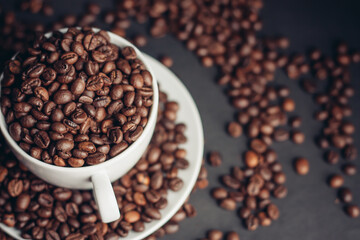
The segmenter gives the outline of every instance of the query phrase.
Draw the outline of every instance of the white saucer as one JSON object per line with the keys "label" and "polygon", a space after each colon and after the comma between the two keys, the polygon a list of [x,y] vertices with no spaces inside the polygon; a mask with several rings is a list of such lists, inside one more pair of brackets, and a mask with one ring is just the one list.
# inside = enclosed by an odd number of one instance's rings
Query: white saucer
{"label": "white saucer", "polygon": [[[166,208],[161,210],[162,218],[145,224],[145,230],[139,233],[132,231],[130,231],[127,237],[119,239],[126,240],[139,240],[143,239],[157,230],[167,222],[177,211],[183,204],[190,193],[195,183],[201,167],[204,143],[203,129],[199,113],[194,101],[190,94],[177,76],[167,68],[149,55],[144,54],[156,75],[161,90],[168,94],[169,99],[178,102],[180,107],[177,117],[177,122],[187,124],[187,129],[185,133],[188,140],[182,147],[187,150],[187,159],[191,165],[187,168],[189,169],[179,171],[179,177],[183,180],[184,184],[183,188],[179,192],[168,191],[168,204]],[[18,230],[8,227],[3,224],[0,224],[0,228],[10,236],[16,239],[22,239]]]}

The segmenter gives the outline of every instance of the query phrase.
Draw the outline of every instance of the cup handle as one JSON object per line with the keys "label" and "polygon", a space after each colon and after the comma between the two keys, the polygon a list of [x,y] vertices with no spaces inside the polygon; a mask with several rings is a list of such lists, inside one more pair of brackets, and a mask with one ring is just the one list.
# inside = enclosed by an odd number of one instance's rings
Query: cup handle
{"label": "cup handle", "polygon": [[103,222],[106,223],[112,222],[120,218],[120,214],[119,209],[113,189],[109,177],[105,171],[101,171],[91,176],[91,180],[93,185],[93,193],[95,200],[97,204],[100,215]]}

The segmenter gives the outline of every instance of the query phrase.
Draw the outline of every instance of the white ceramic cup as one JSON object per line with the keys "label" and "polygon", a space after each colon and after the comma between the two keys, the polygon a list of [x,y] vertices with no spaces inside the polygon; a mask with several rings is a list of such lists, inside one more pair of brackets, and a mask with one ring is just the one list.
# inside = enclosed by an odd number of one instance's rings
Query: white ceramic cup
{"label": "white ceramic cup", "polygon": [[[0,112],[0,128],[3,135],[10,148],[17,158],[22,163],[34,174],[48,183],[61,187],[73,189],[93,189],[93,194],[95,199],[103,222],[107,223],[117,220],[120,216],[119,209],[111,183],[121,177],[135,165],[145,151],[150,142],[155,128],[157,116],[159,98],[157,81],[148,63],[140,51],[131,43],[115,34],[108,32],[111,38],[111,42],[121,48],[128,46],[133,47],[137,53],[137,57],[143,62],[147,70],[151,73],[153,80],[152,84],[153,90],[153,104],[149,113],[148,122],[139,138],[120,154],[100,164],[91,166],[86,166],[77,168],[67,167],[61,167],[54,165],[48,164],[32,157],[24,151],[18,145],[9,134],[7,125],[4,116]],[[66,33],[67,28],[59,30]],[[94,28],[95,33],[99,31],[99,29]],[[0,77],[1,82],[3,78],[3,73]],[[48,32],[47,37],[52,35]]]}

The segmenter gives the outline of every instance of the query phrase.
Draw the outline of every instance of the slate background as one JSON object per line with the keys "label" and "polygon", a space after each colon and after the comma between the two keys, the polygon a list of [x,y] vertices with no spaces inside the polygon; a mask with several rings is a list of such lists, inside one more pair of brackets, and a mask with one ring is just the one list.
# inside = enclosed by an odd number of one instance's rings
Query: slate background
{"label": "slate background", "polygon": [[[210,191],[213,187],[220,186],[218,179],[221,175],[228,173],[231,166],[242,165],[241,154],[246,148],[247,142],[245,135],[238,139],[232,139],[224,131],[226,123],[232,120],[235,112],[230,106],[222,90],[215,83],[217,72],[215,68],[206,69],[202,67],[195,55],[188,51],[181,43],[169,35],[160,39],[149,39],[148,44],[141,50],[155,57],[164,54],[171,56],[174,60],[174,65],[172,69],[180,78],[188,88],[197,104],[203,121],[205,136],[205,153],[209,150],[219,150],[225,160],[220,168],[208,167],[210,186],[206,189],[195,193],[191,198],[191,203],[195,205],[199,216],[183,221],[179,233],[162,238],[168,240],[198,239],[204,237],[207,230],[215,228],[225,231],[237,231],[243,240],[331,240],[336,239],[351,240],[360,239],[360,219],[350,219],[342,210],[342,204],[335,204],[336,191],[327,186],[326,181],[328,174],[339,172],[342,161],[336,166],[329,166],[323,160],[322,156],[323,152],[316,147],[313,139],[318,133],[321,125],[312,118],[313,114],[317,107],[313,102],[311,97],[299,88],[299,83],[288,79],[281,70],[277,72],[275,83],[288,85],[291,90],[291,95],[296,101],[296,111],[292,114],[302,116],[304,122],[300,129],[305,132],[307,140],[303,145],[299,146],[289,142],[274,144],[273,148],[277,151],[287,177],[286,186],[290,189],[287,199],[275,200],[281,211],[280,219],[267,228],[260,227],[256,232],[249,232],[242,225],[236,212],[229,212],[219,208],[214,200],[210,198]],[[263,33],[267,35],[283,35],[289,37],[292,42],[288,52],[303,52],[313,46],[317,46],[326,53],[331,54],[331,48],[337,40],[344,40],[349,43],[350,47],[360,50],[360,1],[348,0],[305,0],[299,1],[274,0],[266,2],[261,14],[264,24]],[[360,69],[358,65],[352,67],[353,82],[357,95],[350,101],[354,112],[351,119],[356,125],[355,145],[360,149],[360,139],[358,135],[360,127],[360,113],[358,104],[360,100],[360,80]],[[85,0],[62,0],[52,2],[57,14],[51,20],[66,13],[80,13],[84,7]],[[300,177],[293,172],[292,162],[296,156],[302,156],[308,158],[311,164],[311,169],[307,177]],[[351,188],[354,193],[354,202],[360,205],[360,174],[353,177],[345,177],[345,185]],[[146,33],[146,25],[132,24],[128,37],[135,33]],[[112,0],[97,0],[104,9],[112,9]],[[25,13],[20,18],[32,20],[49,21],[40,16],[32,16]],[[11,8],[14,2],[7,0],[0,0],[4,8]]]}

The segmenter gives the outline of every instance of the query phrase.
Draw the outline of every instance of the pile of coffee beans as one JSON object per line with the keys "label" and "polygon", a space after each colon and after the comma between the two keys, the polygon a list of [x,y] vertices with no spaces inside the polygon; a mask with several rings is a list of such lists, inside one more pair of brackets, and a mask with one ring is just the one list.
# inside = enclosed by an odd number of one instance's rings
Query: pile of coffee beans
{"label": "pile of coffee beans", "polygon": [[[118,1],[119,9],[123,9],[123,16],[127,14],[135,17],[140,20],[149,16],[152,24],[150,34],[155,37],[160,37],[169,32],[175,35],[179,40],[184,41],[188,49],[192,51],[198,56],[205,67],[217,66],[221,75],[217,81],[220,86],[226,87],[226,93],[232,106],[238,110],[237,118],[228,124],[227,129],[230,136],[237,138],[244,132],[249,139],[249,150],[244,153],[245,168],[235,167],[232,173],[223,177],[222,181],[229,190],[222,188],[214,189],[213,196],[222,208],[229,210],[236,210],[238,201],[243,203],[240,216],[249,230],[255,230],[259,225],[266,226],[279,217],[279,210],[270,200],[271,195],[277,198],[284,198],[287,194],[287,189],[284,185],[286,178],[276,154],[270,147],[274,141],[281,142],[291,139],[295,144],[302,144],[306,136],[298,129],[301,124],[301,118],[294,116],[295,120],[288,121],[288,117],[295,109],[295,102],[290,96],[290,90],[286,87],[273,84],[275,69],[284,67],[287,63],[288,57],[282,54],[282,49],[288,48],[289,42],[285,37],[275,38],[259,38],[254,33],[262,28],[262,24],[258,14],[262,6],[262,1],[215,1],[211,2],[201,1],[186,1],[180,5],[176,0],[167,5],[160,1],[155,1],[138,4],[131,1]],[[208,159],[211,166],[219,166],[222,161],[219,153],[211,152]],[[299,65],[303,65],[299,57],[293,57],[293,61]],[[113,21],[120,21],[126,18],[119,17]],[[302,72],[309,70],[304,64]]]}
{"label": "pile of coffee beans", "polygon": [[[356,174],[356,166],[352,163],[358,156],[357,149],[354,144],[355,125],[347,119],[352,115],[352,109],[349,104],[349,100],[354,94],[354,90],[351,84],[351,76],[349,68],[350,64],[360,62],[360,54],[356,52],[351,53],[346,43],[340,43],[337,45],[334,58],[326,56],[318,49],[313,49],[307,58],[303,57],[303,61],[309,62],[311,76],[301,80],[302,85],[304,90],[314,96],[315,103],[320,107],[314,115],[314,119],[323,122],[323,126],[317,140],[318,147],[325,151],[324,156],[326,163],[333,165],[339,165],[341,157],[345,160],[341,162],[340,168],[345,175],[351,176]],[[346,191],[342,188],[345,183],[344,177],[339,173],[335,173],[330,176],[328,182],[329,186],[336,189],[340,189],[338,193],[339,199],[345,204],[344,211],[352,217],[358,217],[359,207],[353,204],[352,195],[350,189],[346,188]],[[345,192],[347,196],[351,196],[351,198],[343,196]]]}
{"label": "pile of coffee beans", "polygon": [[[283,198],[287,196],[287,189],[284,185],[286,177],[282,170],[282,166],[277,160],[277,155],[273,150],[269,149],[262,154],[257,153],[251,150],[246,152],[245,157],[245,161],[246,167],[233,167],[231,174],[222,176],[222,182],[228,188],[219,187],[212,190],[212,197],[217,200],[220,207],[226,210],[235,211],[238,208],[238,216],[243,220],[244,224],[248,230],[254,231],[260,226],[269,226],[271,222],[279,218],[279,210],[277,206],[271,202],[270,197]],[[238,206],[239,203],[243,203],[239,209]]]}
{"label": "pile of coffee beans", "polygon": [[76,167],[99,164],[119,154],[140,137],[147,122],[153,101],[152,78],[151,74],[137,57],[135,50],[129,46],[121,49],[110,43],[110,38],[106,31],[95,33],[90,29],[79,30],[71,27],[66,33],[55,32],[51,38],[40,36],[31,47],[6,64],[4,75],[1,104],[3,113],[9,126],[9,133],[22,149],[35,158],[54,165]]}
{"label": "pile of coffee beans", "polygon": [[[164,209],[167,205],[167,194],[169,190],[176,191],[182,189],[183,183],[178,176],[178,172],[188,167],[189,163],[186,159],[186,150],[178,146],[186,141],[185,133],[186,125],[176,123],[174,118],[168,118],[170,112],[176,115],[178,104],[172,101],[168,101],[166,93],[161,93],[159,115],[154,136],[146,152],[133,169],[132,169],[118,181],[114,182],[113,186],[121,212],[121,218],[109,224],[102,223],[99,216],[95,202],[90,191],[84,191],[70,190],[53,186],[44,182],[33,175],[22,165],[17,161],[5,144],[1,142],[1,150],[4,154],[0,158],[0,221],[10,227],[15,227],[21,230],[23,239],[116,239],[127,236],[129,231],[142,232],[145,228],[145,223],[161,219],[160,209]],[[151,237],[158,237],[176,232],[179,228],[178,223],[188,217],[196,216],[196,211],[191,204],[185,203],[179,211],[169,221]]]}

